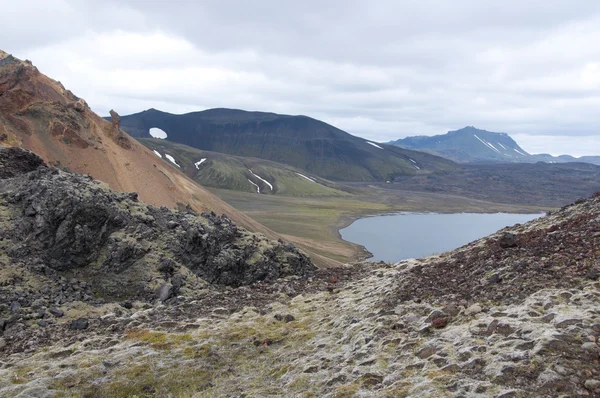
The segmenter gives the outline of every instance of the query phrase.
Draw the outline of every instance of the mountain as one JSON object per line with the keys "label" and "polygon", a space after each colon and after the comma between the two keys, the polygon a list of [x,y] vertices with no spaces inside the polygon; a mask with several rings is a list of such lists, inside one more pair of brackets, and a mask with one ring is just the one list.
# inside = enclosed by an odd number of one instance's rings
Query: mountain
{"label": "mountain", "polygon": [[387,143],[399,147],[423,151],[444,157],[459,163],[533,163],[537,162],[556,163],[565,163],[580,162],[600,165],[600,156],[583,156],[578,158],[568,155],[554,156],[547,154],[530,154],[523,150],[507,133],[497,133],[478,129],[472,126],[464,128],[441,135],[429,136],[415,136],[397,140]]}
{"label": "mountain", "polygon": [[262,159],[241,157],[216,152],[204,151],[181,144],[174,143],[164,139],[143,139],[138,140],[149,148],[166,162],[179,169],[203,186],[208,187],[235,190],[269,195],[273,194],[292,196],[349,196],[348,188],[316,176],[308,174],[304,171],[283,164]]}
{"label": "mountain", "polygon": [[457,168],[455,164],[439,157],[386,145],[377,144],[349,134],[324,122],[304,116],[294,116],[229,109],[215,109],[178,115],[152,109],[121,118],[121,128],[134,137],[151,139],[150,129],[157,129],[170,141],[209,151],[218,152],[239,156],[265,159],[293,166],[313,175],[334,181],[386,181],[397,175],[421,173]]}
{"label": "mountain", "polygon": [[599,357],[600,266],[597,259],[600,242],[600,193],[527,223],[510,227],[439,256],[404,261],[394,264],[363,262],[347,266],[316,270],[294,247],[237,229],[226,217],[180,212],[146,205],[130,194],[117,193],[86,177],[43,166],[41,159],[17,149],[0,150],[0,211],[3,216],[0,243],[0,397],[80,396],[85,397],[231,397],[235,396],[400,397],[555,397],[600,396]]}
{"label": "mountain", "polygon": [[174,208],[189,206],[198,212],[209,211],[227,215],[238,224],[252,230],[275,236],[273,232],[233,208],[197,184],[178,170],[157,159],[156,155],[119,128],[119,117],[115,112],[111,121],[106,121],[92,111],[83,99],[76,96],[60,83],[44,75],[29,61],[22,61],[0,50],[0,145],[24,147],[40,155],[46,163],[91,176],[106,183],[115,190],[128,192],[136,191],[141,199],[150,204]]}
{"label": "mountain", "polygon": [[390,142],[390,144],[404,148],[424,151],[437,154],[460,163],[477,162],[524,162],[530,155],[524,150],[509,136],[505,133],[495,133],[469,126],[455,131],[450,131],[446,134],[433,136],[419,136],[409,137]]}

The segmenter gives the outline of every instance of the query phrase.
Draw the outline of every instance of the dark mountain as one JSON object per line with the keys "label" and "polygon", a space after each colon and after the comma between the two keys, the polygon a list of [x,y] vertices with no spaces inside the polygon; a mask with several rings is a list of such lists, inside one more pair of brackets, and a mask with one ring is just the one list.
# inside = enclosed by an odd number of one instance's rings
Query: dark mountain
{"label": "dark mountain", "polygon": [[470,126],[454,131],[450,131],[446,134],[433,136],[419,136],[409,137],[389,143],[404,148],[424,151],[437,154],[461,163],[472,162],[524,162],[530,155],[524,150],[509,136],[505,133],[496,133],[483,130]]}
{"label": "dark mountain", "polygon": [[152,109],[121,118],[121,128],[134,137],[151,138],[150,129],[158,128],[166,134],[167,140],[205,150],[247,157],[261,158],[290,165],[330,180],[347,181],[385,181],[400,175],[408,175],[439,170],[456,169],[456,165],[442,158],[389,145],[377,144],[349,134],[333,126],[306,116],[295,116],[227,109],[214,109],[180,115],[175,115]]}
{"label": "dark mountain", "polygon": [[600,165],[600,156],[585,156],[578,158],[568,155],[554,156],[547,154],[530,154],[523,150],[508,134],[485,131],[469,126],[455,131],[450,131],[446,134],[433,136],[414,136],[389,142],[389,144],[408,149],[418,150],[442,156],[448,159],[461,163],[488,163],[492,162],[513,163],[534,163],[539,161],[549,163],[561,163],[582,162]]}

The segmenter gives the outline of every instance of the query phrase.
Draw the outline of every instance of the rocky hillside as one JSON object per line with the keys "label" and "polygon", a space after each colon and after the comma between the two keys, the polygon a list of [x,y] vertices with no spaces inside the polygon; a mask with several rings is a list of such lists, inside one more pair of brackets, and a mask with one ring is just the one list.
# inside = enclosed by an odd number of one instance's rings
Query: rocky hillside
{"label": "rocky hillside", "polygon": [[[2,220],[16,220],[29,239],[25,242],[14,233],[4,234],[2,262],[2,335],[0,339],[0,396],[199,397],[265,396],[382,397],[551,397],[600,396],[600,195],[583,200],[528,223],[511,227],[440,256],[389,264],[367,262],[313,272],[309,277],[292,275],[275,280],[275,276],[310,270],[295,250],[269,243],[293,258],[282,269],[270,262],[269,250],[259,251],[259,262],[276,274],[264,279],[251,272],[245,282],[257,282],[235,288],[207,283],[188,273],[213,268],[181,259],[189,245],[201,244],[185,228],[204,229],[209,237],[227,220],[206,215],[201,217],[145,207],[127,194],[116,195],[113,211],[120,216],[105,224],[107,233],[118,223],[120,229],[108,236],[92,268],[93,272],[116,272],[113,267],[137,267],[126,261],[140,251],[119,248],[148,245],[154,239],[135,239],[158,228],[157,244],[140,258],[149,263],[140,268],[153,280],[176,287],[175,276],[186,272],[185,286],[169,299],[143,294],[120,303],[98,299],[93,293],[93,279],[80,279],[87,267],[78,266],[81,256],[55,256],[59,253],[72,253],[86,246],[85,236],[105,232],[67,220],[73,228],[57,228],[55,237],[79,238],[79,243],[62,246],[62,239],[49,240],[37,233],[44,223],[47,207],[36,205],[36,196],[19,195],[21,187],[33,190],[36,179],[77,180],[101,197],[110,193],[96,183],[52,169],[41,168],[17,177],[23,170],[4,172],[2,183]],[[152,261],[152,252],[160,256],[157,246],[179,266]],[[169,236],[179,236],[180,242],[169,240]],[[56,258],[72,258],[68,264]]]}
{"label": "rocky hillside", "polygon": [[259,158],[286,164],[333,181],[386,181],[397,175],[424,173],[436,170],[447,170],[457,168],[455,164],[440,157],[390,146],[377,144],[352,135],[326,123],[306,116],[281,115],[272,113],[254,112],[232,109],[212,109],[180,115],[176,115],[152,109],[143,112],[121,117],[121,127],[133,137],[151,138],[151,130],[159,131],[167,140],[204,150],[239,156]]}
{"label": "rocky hillside", "polygon": [[262,235],[254,234],[236,226],[228,217],[207,213],[198,214],[190,209],[186,212],[151,206],[139,201],[136,193],[119,193],[111,190],[104,184],[88,177],[47,167],[36,154],[17,148],[0,149],[0,211],[2,215],[0,233],[1,272],[0,302],[8,305],[0,307],[5,329],[13,326],[15,319],[9,318],[18,305],[20,313],[34,311],[37,319],[45,319],[36,309],[80,301],[91,303],[112,302],[122,300],[165,301],[208,283],[231,286],[247,285],[259,281],[271,281],[287,275],[305,275],[315,269],[307,257],[292,245],[269,240]]}
{"label": "rocky hillside", "polygon": [[113,111],[109,122],[94,113],[84,101],[65,88],[61,83],[44,75],[29,61],[22,61],[0,50],[0,146],[14,146],[26,148],[40,155],[47,164],[89,175],[106,183],[113,189],[124,192],[137,191],[141,199],[150,204],[175,208],[188,205],[198,212],[209,211],[227,215],[238,224],[252,230],[275,236],[271,231],[231,207],[191,180],[177,169],[161,162],[152,152],[127,135],[120,127],[120,116]]}

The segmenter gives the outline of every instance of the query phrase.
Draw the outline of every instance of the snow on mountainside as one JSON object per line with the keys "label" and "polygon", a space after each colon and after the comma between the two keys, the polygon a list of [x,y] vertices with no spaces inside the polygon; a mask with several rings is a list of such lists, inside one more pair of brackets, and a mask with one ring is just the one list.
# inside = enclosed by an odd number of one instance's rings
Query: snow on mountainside
{"label": "snow on mountainside", "polygon": [[433,136],[415,136],[397,140],[389,143],[404,148],[418,150],[442,156],[460,163],[533,163],[537,162],[556,163],[585,162],[600,165],[600,156],[585,156],[578,158],[568,155],[554,156],[547,154],[530,154],[523,149],[507,133],[499,133],[482,130],[470,126],[454,131],[450,131],[446,134]]}
{"label": "snow on mountainside", "polygon": [[404,148],[424,151],[441,155],[452,160],[463,163],[472,162],[523,162],[531,156],[524,150],[509,136],[505,133],[495,133],[469,126],[459,130],[451,131],[446,134],[428,137],[424,136],[409,137],[390,143]]}

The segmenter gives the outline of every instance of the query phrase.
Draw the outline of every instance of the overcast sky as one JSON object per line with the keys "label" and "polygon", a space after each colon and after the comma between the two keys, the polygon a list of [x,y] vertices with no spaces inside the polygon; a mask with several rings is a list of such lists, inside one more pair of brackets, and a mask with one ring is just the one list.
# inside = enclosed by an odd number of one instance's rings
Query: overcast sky
{"label": "overcast sky", "polygon": [[112,107],[122,115],[152,108],[178,113],[221,107],[309,115],[373,141],[387,141],[411,135],[439,134],[468,125],[511,134],[529,153],[600,154],[600,0],[490,0],[284,1],[226,1],[136,1],[0,0],[2,49],[18,57],[29,59],[42,71],[85,99],[95,111],[105,116]]}

